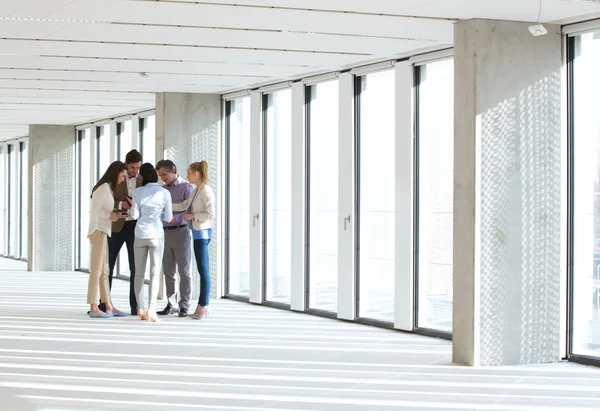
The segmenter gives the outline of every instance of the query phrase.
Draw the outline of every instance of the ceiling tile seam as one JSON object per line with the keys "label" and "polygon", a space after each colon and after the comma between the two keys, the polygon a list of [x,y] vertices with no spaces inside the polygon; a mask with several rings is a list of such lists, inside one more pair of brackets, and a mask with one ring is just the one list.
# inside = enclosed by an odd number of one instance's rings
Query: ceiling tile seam
{"label": "ceiling tile seam", "polygon": [[159,3],[172,3],[192,5],[203,5],[225,7],[250,8],[259,9],[294,11],[322,13],[329,13],[347,15],[355,15],[379,17],[407,18],[410,19],[422,19],[439,21],[458,22],[458,18],[420,16],[412,15],[404,15],[389,13],[363,12],[359,11],[349,11],[330,9],[300,8],[298,7],[274,6],[231,3],[216,3],[196,1],[168,0],[128,0],[133,1]]}
{"label": "ceiling tile seam", "polygon": [[0,40],[11,41],[31,41],[38,42],[61,43],[81,44],[104,45],[146,46],[163,47],[199,48],[233,50],[258,51],[284,52],[289,53],[302,53],[313,54],[336,55],[365,56],[371,56],[371,54],[363,53],[324,51],[305,50],[295,49],[283,49],[267,48],[247,47],[225,46],[193,45],[160,43],[137,43],[127,42],[105,41],[68,40],[41,39],[37,38],[12,38],[2,37]]}
{"label": "ceiling tile seam", "polygon": [[[96,69],[88,70],[79,69],[41,68],[17,67],[12,66],[8,67],[3,67],[1,62],[0,65],[0,70],[31,71],[37,71],[42,72],[46,71],[53,72],[69,72],[92,73],[103,73],[112,74],[116,73],[131,74],[135,74],[139,75],[141,71],[121,70],[94,70]],[[235,74],[205,73],[188,73],[166,72],[155,72],[146,70],[142,72],[149,74],[166,75],[197,76],[206,76],[229,77],[254,78],[270,78],[270,76],[265,76],[246,74],[239,75]]]}
{"label": "ceiling tile seam", "polygon": [[178,63],[193,64],[197,63],[200,64],[239,65],[274,67],[301,68],[306,68],[317,67],[319,66],[287,64],[271,64],[247,62],[237,62],[233,63],[225,61],[199,60],[163,59],[135,58],[103,57],[73,56],[49,55],[42,55],[44,54],[36,56],[43,58],[65,58],[70,59],[93,60],[104,61],[102,60],[114,61],[112,60],[121,61],[140,61],[155,62]]}
{"label": "ceiling tile seam", "polygon": [[136,82],[130,81],[123,81],[101,80],[77,79],[71,79],[49,78],[38,78],[18,77],[14,78],[6,77],[0,77],[0,81],[2,80],[19,81],[35,81],[58,82],[66,82],[97,83],[120,84],[153,85],[170,85],[175,84],[179,86],[201,86],[220,87],[218,86],[228,87],[232,85],[226,84],[225,85],[211,84],[183,83],[178,82],[174,83],[168,82],[148,82],[140,81]]}
{"label": "ceiling tile seam", "polygon": [[42,103],[33,103],[17,101],[13,102],[9,101],[2,101],[2,97],[0,97],[0,105],[7,105],[30,106],[63,106],[86,107],[135,107],[135,104],[120,104],[116,103],[110,104],[95,104],[73,103],[54,103],[50,102]]}
{"label": "ceiling tile seam", "polygon": [[390,36],[377,35],[359,34],[353,34],[329,32],[320,32],[295,30],[273,29],[260,29],[254,28],[232,27],[210,26],[180,25],[149,23],[119,22],[111,22],[110,25],[140,26],[147,27],[157,27],[180,28],[190,29],[211,30],[237,31],[252,32],[258,32],[279,33],[284,34],[289,33],[326,36],[343,37],[371,38],[376,39],[404,40],[407,41],[439,41],[434,39],[427,39],[406,37]]}
{"label": "ceiling tile seam", "polygon": [[105,90],[83,89],[65,89],[45,87],[17,87],[19,88],[12,87],[0,86],[0,90],[5,89],[12,90],[16,89],[25,90],[41,90],[64,91],[70,91],[85,92],[108,93],[121,93],[142,94],[150,94],[155,92],[140,91],[122,90]]}

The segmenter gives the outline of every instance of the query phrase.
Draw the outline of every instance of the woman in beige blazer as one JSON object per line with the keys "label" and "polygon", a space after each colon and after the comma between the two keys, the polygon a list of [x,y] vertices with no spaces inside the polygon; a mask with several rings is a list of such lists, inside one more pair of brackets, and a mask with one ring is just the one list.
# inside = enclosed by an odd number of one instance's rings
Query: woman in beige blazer
{"label": "woman in beige blazer", "polygon": [[172,206],[173,211],[185,211],[186,213],[184,217],[185,221],[191,222],[195,257],[200,277],[200,295],[198,305],[194,313],[190,317],[193,319],[200,320],[208,315],[208,308],[211,283],[209,270],[208,247],[212,237],[212,221],[215,216],[215,200],[213,190],[208,184],[209,180],[208,173],[208,165],[206,161],[192,163],[189,167],[187,179],[191,183],[196,185],[196,187],[187,200]]}

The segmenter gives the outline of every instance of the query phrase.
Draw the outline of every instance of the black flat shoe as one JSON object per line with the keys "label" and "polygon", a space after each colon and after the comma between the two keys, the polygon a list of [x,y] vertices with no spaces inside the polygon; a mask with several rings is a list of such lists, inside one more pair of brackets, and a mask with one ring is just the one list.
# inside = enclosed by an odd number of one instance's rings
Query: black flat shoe
{"label": "black flat shoe", "polygon": [[187,317],[188,315],[188,310],[186,309],[180,309],[179,312],[178,316],[181,317]]}
{"label": "black flat shoe", "polygon": [[163,316],[161,315],[166,315],[170,314],[171,310],[171,305],[170,303],[162,310],[157,312],[157,314]]}
{"label": "black flat shoe", "polygon": [[174,307],[169,303],[168,304],[162,311],[157,312],[157,314],[163,316],[163,315],[176,314],[179,312],[179,309]]}

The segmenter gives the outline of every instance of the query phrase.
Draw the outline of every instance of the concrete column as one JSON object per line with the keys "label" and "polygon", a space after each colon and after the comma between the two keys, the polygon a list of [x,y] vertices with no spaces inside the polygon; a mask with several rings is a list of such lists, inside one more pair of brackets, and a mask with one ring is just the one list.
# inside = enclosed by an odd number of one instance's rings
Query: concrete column
{"label": "concrete column", "polygon": [[41,125],[31,125],[29,129],[29,174],[29,230],[28,269],[36,271],[72,271],[74,267],[75,197],[75,128],[71,126]]}
{"label": "concrete column", "polygon": [[561,39],[559,26],[547,25],[548,35],[533,38],[526,23],[474,19],[457,22],[455,26],[455,55],[454,254],[453,362],[476,366],[556,362],[560,359],[561,281],[564,271],[562,242],[565,237],[562,222],[565,215],[561,198],[564,193],[563,141],[561,131]]}
{"label": "concrete column", "polygon": [[[213,226],[213,238],[209,246],[209,254],[210,270],[212,283],[211,298],[221,297],[222,278],[221,245],[221,215],[220,186],[221,119],[222,101],[219,95],[205,94],[158,93],[156,99],[156,139],[157,155],[156,160],[169,159],[175,163],[181,176],[186,179],[188,165],[194,162],[206,160],[209,165],[210,184],[214,191],[217,203],[217,216]],[[194,259],[193,288],[193,294],[196,299],[199,291],[197,268]]]}

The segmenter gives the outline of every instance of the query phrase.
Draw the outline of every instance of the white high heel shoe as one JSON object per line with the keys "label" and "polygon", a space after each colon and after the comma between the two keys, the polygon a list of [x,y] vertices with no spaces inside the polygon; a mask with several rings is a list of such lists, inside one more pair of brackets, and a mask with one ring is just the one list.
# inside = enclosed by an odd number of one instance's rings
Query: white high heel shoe
{"label": "white high heel shoe", "polygon": [[209,309],[207,306],[204,311],[200,314],[195,314],[195,313],[189,316],[191,318],[195,320],[200,320],[206,317],[207,319],[209,315]]}

